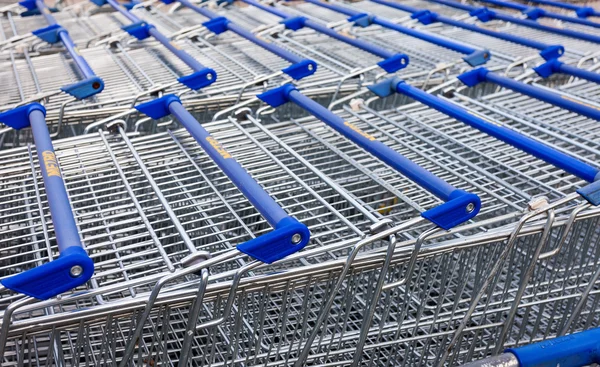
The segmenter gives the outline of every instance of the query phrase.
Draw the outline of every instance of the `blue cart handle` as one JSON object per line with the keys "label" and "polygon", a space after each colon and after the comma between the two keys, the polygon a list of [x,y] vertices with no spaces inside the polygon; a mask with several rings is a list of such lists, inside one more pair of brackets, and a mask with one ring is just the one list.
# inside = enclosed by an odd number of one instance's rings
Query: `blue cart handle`
{"label": "blue cart handle", "polygon": [[375,55],[384,59],[376,64],[390,74],[404,68],[408,65],[408,56],[404,54],[396,53],[388,50],[366,41],[346,36],[315,21],[304,17],[295,17],[288,14],[281,10],[274,7],[262,4],[255,0],[240,0],[245,3],[254,6],[284,19],[281,22],[286,28],[295,31],[302,28],[307,27],[340,41]]}
{"label": "blue cart handle", "polygon": [[493,11],[484,7],[480,7],[472,6],[451,0],[427,0],[427,1],[448,6],[467,11],[469,11],[470,15],[475,16],[481,21],[484,22],[495,19],[500,20],[543,31],[587,41],[595,43],[600,43],[600,36],[598,36],[570,29],[564,29],[548,26],[529,19],[523,19],[506,14],[501,12]]}
{"label": "blue cart handle", "polygon": [[539,141],[535,140],[487,119],[482,116],[455,104],[411,86],[399,78],[392,78],[372,86],[369,89],[380,97],[385,97],[394,93],[398,93],[407,96],[491,136],[576,176],[592,184],[577,191],[593,205],[600,205],[600,170],[569,155],[561,152]]}
{"label": "blue cart handle", "polygon": [[55,234],[60,256],[52,261],[32,269],[2,280],[2,285],[9,289],[35,298],[44,300],[79,286],[88,281],[94,273],[94,264],[82,246],[78,231],[64,182],[46,124],[44,107],[38,103],[32,103],[0,114],[0,122],[15,129],[20,129],[30,126],[32,130]]}
{"label": "blue cart handle", "polygon": [[512,348],[505,350],[503,354],[462,365],[462,367],[552,367],[560,366],[561,367],[582,367],[600,363],[600,328],[596,328],[585,331],[555,338],[517,348]]}
{"label": "blue cart handle", "polygon": [[[294,79],[299,80],[316,72],[317,68],[317,64],[312,60],[303,58],[289,51],[256,36],[256,35],[226,18],[215,13],[208,9],[197,6],[186,0],[178,0],[180,4],[210,19],[210,21],[203,23],[206,28],[215,34],[219,34],[228,30],[235,33],[240,36],[266,50],[293,64],[282,71]],[[174,2],[174,0],[163,0],[163,2],[168,4]]]}
{"label": "blue cart handle", "polygon": [[138,105],[137,110],[154,119],[158,119],[171,114],[179,121],[208,155],[261,214],[276,230],[237,246],[238,250],[266,263],[272,263],[300,250],[305,247],[310,238],[310,232],[306,226],[287,214],[276,202],[249,174],[218,141],[207,132],[202,126],[181,104],[179,98],[174,95],[167,95],[158,99]]}
{"label": "blue cart handle", "polygon": [[445,229],[449,229],[474,217],[479,211],[481,204],[478,196],[456,188],[384,144],[355,125],[346,121],[311,99],[305,96],[290,84],[266,92],[257,96],[261,100],[273,107],[277,107],[288,102],[292,102],[305,110],[365,150],[444,201],[445,203],[422,213],[423,217]]}
{"label": "blue cart handle", "polygon": [[69,94],[78,99],[87,98],[99,93],[104,89],[104,83],[102,79],[96,75],[85,59],[80,54],[68,31],[58,24],[52,15],[50,10],[42,0],[26,0],[18,3],[31,11],[35,10],[42,14],[46,20],[48,26],[31,32],[44,41],[53,44],[61,41],[64,46],[84,78],[81,81],[61,87],[61,90]]}
{"label": "blue cart handle", "polygon": [[158,41],[189,67],[193,70],[192,74],[180,77],[176,80],[190,89],[197,90],[203,88],[215,82],[217,78],[216,71],[203,65],[160,32],[152,25],[142,20],[127,10],[114,0],[90,0],[99,7],[108,4],[114,9],[129,19],[132,23],[121,28],[139,40],[143,40],[147,38],[152,37]]}
{"label": "blue cart handle", "polygon": [[545,102],[565,109],[584,116],[600,121],[600,108],[573,98],[553,92],[549,91],[491,72],[485,68],[478,68],[462,74],[458,76],[459,80],[469,87],[472,87],[483,82],[489,82]]}
{"label": "blue cart handle", "polygon": [[575,11],[577,16],[581,18],[586,18],[590,16],[600,16],[600,12],[596,11],[593,7],[585,7],[570,3],[548,0],[529,0],[530,2],[539,4],[546,5],[563,8]]}
{"label": "blue cart handle", "polygon": [[569,65],[562,62],[557,59],[551,59],[542,64],[538,66],[533,68],[537,74],[544,78],[548,77],[555,73],[560,73],[572,76],[589,81],[600,84],[600,74]]}
{"label": "blue cart handle", "polygon": [[476,49],[450,39],[415,29],[407,27],[394,23],[386,18],[368,14],[347,7],[325,2],[318,0],[305,0],[305,1],[324,8],[350,16],[349,20],[360,26],[365,27],[371,24],[375,24],[410,36],[466,55],[463,60],[472,66],[476,66],[486,63],[490,58],[490,53],[488,50]]}

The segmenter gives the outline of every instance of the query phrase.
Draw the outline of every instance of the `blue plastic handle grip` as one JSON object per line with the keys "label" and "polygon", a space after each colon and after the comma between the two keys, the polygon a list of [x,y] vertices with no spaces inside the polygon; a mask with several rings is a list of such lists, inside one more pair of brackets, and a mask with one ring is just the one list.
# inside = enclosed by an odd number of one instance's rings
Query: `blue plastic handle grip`
{"label": "blue plastic handle grip", "polygon": [[581,367],[600,363],[600,327],[586,331],[572,334],[517,348],[510,348],[505,351],[516,356],[520,367]]}
{"label": "blue plastic handle grip", "polygon": [[219,167],[232,181],[252,204],[265,218],[272,226],[277,228],[278,224],[283,220],[290,217],[247,172],[201,125],[179,102],[173,102],[168,105],[169,110],[186,129],[210,157]]}
{"label": "blue plastic handle grip", "polygon": [[296,90],[291,90],[288,95],[289,100],[307,111],[328,125],[341,134],[378,158],[427,190],[444,201],[450,201],[456,194],[460,190],[426,170],[368,134],[362,131],[357,127],[349,123],[326,108]]}
{"label": "blue plastic handle grip", "polygon": [[[471,24],[456,20],[442,15],[434,14],[435,20],[445,24],[475,32],[500,39],[540,50],[544,50],[550,47],[550,45],[523,37],[518,36],[507,33],[494,31]],[[412,13],[416,13],[426,9],[422,9],[411,7],[401,4],[385,0],[370,0],[370,1],[393,8]]]}
{"label": "blue plastic handle grip", "polygon": [[485,120],[481,117],[473,112],[433,95],[411,86],[402,80],[395,79],[390,83],[396,92],[407,96],[439,111],[483,132],[534,156],[566,171],[588,182],[592,182],[600,177],[600,169],[591,166],[536,140],[530,138],[510,129]]}
{"label": "blue plastic handle grip", "polygon": [[[58,163],[45,120],[45,110],[39,103],[33,103],[7,112],[0,115],[0,121],[7,122],[13,127],[18,120],[18,128],[22,128],[28,125],[31,127],[42,174],[43,182],[54,229],[57,244],[60,256],[52,261],[3,280],[1,284],[10,289],[40,299],[46,299],[85,283],[94,273],[94,264],[82,246],[77,227],[61,171]],[[79,270],[75,273],[71,272],[74,266],[78,266]]]}
{"label": "blue plastic handle grip", "polygon": [[484,68],[479,68],[460,75],[459,79],[468,86],[473,86],[481,82],[489,82],[531,97],[551,104],[590,118],[595,120],[600,121],[600,109],[592,105],[567,96],[546,90],[491,72]]}
{"label": "blue plastic handle grip", "polygon": [[560,73],[569,75],[596,83],[600,84],[600,74],[590,71],[578,68],[564,63],[555,58],[548,61],[534,68],[534,69],[540,76],[545,78],[550,76],[555,73]]}

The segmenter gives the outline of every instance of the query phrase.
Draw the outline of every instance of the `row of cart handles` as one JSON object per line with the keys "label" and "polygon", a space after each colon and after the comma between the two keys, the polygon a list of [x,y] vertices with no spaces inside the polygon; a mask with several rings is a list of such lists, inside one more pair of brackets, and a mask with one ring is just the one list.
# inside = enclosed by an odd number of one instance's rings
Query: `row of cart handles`
{"label": "row of cart handles", "polygon": [[[32,103],[0,114],[0,121],[15,129],[31,127],[39,159],[60,254],[56,260],[1,281],[4,287],[40,299],[47,299],[85,283],[93,274],[94,264],[83,248],[69,202],[67,193],[46,125],[44,107],[38,103]],[[300,250],[308,243],[310,236],[308,228],[286,213],[270,196],[201,125],[182,105],[178,97],[168,95],[136,106],[138,111],[154,119],[172,115],[181,123],[208,155],[238,188],[275,230],[237,246],[238,250],[265,263],[272,263]],[[471,219],[479,212],[481,204],[479,196],[456,188],[387,146],[375,138],[304,95],[290,84],[259,94],[257,98],[273,107],[290,102],[302,108],[350,140],[439,198],[446,203],[423,212],[422,216],[443,229],[449,229]],[[396,92],[405,95],[591,183],[577,192],[594,205],[600,205],[600,170],[576,159],[543,143],[496,124],[443,98],[432,95],[410,85],[396,77],[371,86],[370,90],[382,98]],[[133,23],[123,28],[138,39],[153,37],[194,70],[192,74],[178,79],[191,89],[200,89],[216,81],[216,73],[198,62],[150,25],[132,14],[113,0],[92,0],[100,5],[107,3],[127,17]],[[481,82],[494,83],[591,118],[600,121],[600,110],[576,100],[564,99],[559,94],[546,91],[479,68],[458,77],[469,87]],[[393,53],[373,44],[345,36],[305,17],[293,17],[276,8],[259,3],[255,0],[240,0],[283,18],[282,23],[291,30],[307,27],[384,58],[378,65],[391,73],[408,65],[407,55]],[[181,4],[209,18],[206,27],[216,33],[230,30],[262,47],[265,43],[244,29],[206,9],[199,8],[185,0],[179,0]],[[268,44],[268,50],[295,64],[296,70],[282,70],[295,79],[314,73],[317,66],[313,61],[302,59],[275,45]],[[72,44],[74,52],[80,57],[66,31],[60,30],[56,33],[70,53]],[[485,62],[486,57],[477,50],[465,47],[460,51]],[[73,57],[87,81],[91,76],[82,70],[91,70],[84,59]],[[369,22],[394,29],[394,25],[379,17],[369,16]],[[355,17],[362,14],[342,10],[341,6],[322,5]],[[37,0],[36,7],[42,13],[52,17],[41,0]],[[422,38],[438,44],[444,39],[439,37]],[[57,24],[52,18],[45,17],[52,26]],[[314,4],[321,4],[320,0],[307,0]],[[448,48],[459,46],[446,43]],[[372,0],[381,3],[386,0]]]}

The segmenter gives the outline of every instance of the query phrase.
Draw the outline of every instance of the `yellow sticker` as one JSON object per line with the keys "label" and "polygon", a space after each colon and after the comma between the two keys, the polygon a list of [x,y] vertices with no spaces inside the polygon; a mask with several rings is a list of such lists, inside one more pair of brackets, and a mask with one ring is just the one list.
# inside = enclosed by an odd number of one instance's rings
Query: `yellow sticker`
{"label": "yellow sticker", "polygon": [[74,49],[76,54],[80,56],[81,56],[79,49],[76,47]]}
{"label": "yellow sticker", "polygon": [[42,11],[44,12],[42,13],[49,14],[51,13],[49,9],[48,8],[44,8]]}
{"label": "yellow sticker", "polygon": [[363,131],[355,125],[348,122],[344,122],[344,125],[347,126],[352,130],[371,141],[375,141],[377,139],[375,138],[369,134]]}
{"label": "yellow sticker", "polygon": [[48,177],[55,176],[59,177],[61,176],[57,160],[54,153],[51,151],[43,151],[42,154],[43,159],[46,172]]}
{"label": "yellow sticker", "polygon": [[576,103],[583,106],[597,110],[600,110],[600,108],[599,108],[595,106],[578,100],[567,96],[561,95],[561,98],[565,99],[572,102]]}
{"label": "yellow sticker", "polygon": [[173,41],[171,41],[170,44],[175,48],[178,50],[181,50],[181,47]]}
{"label": "yellow sticker", "polygon": [[232,157],[218,141],[212,137],[208,136],[206,139],[213,148],[225,159],[232,158]]}

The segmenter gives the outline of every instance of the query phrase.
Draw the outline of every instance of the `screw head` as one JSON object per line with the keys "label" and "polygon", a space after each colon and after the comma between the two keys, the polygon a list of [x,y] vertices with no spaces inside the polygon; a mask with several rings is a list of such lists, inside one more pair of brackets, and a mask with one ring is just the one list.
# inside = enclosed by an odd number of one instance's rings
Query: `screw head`
{"label": "screw head", "polygon": [[206,77],[208,81],[209,80],[212,80],[213,76],[211,73],[208,73]]}
{"label": "screw head", "polygon": [[291,240],[294,245],[299,244],[302,240],[302,236],[299,234],[297,233],[293,235]]}
{"label": "screw head", "polygon": [[475,209],[475,205],[473,203],[469,203],[466,207],[466,209],[467,213],[471,213]]}
{"label": "screw head", "polygon": [[70,269],[70,275],[74,277],[78,277],[82,275],[83,271],[83,268],[77,264]]}
{"label": "screw head", "polygon": [[308,67],[307,67],[309,71],[312,71],[314,67],[313,66],[312,64],[308,64]]}

